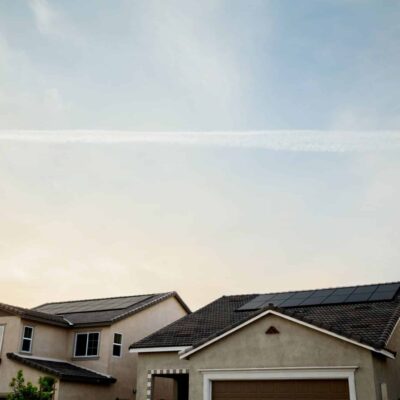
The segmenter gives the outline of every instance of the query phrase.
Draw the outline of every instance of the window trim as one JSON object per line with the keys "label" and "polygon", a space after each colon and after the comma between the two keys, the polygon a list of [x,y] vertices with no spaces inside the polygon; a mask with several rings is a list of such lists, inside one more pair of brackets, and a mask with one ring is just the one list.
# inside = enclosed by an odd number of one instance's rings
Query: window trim
{"label": "window trim", "polygon": [[[98,358],[100,354],[100,344],[101,332],[99,331],[87,331],[83,332],[75,332],[74,339],[73,358],[77,359]],[[76,355],[76,348],[78,335],[85,335],[89,336],[89,334],[98,334],[98,340],[97,353],[94,355],[87,355],[88,350],[89,338],[87,339],[86,348],[86,352],[85,350],[86,355]]]}
{"label": "window trim", "polygon": [[[113,334],[112,351],[112,357],[119,358],[123,357],[122,356],[123,344],[123,334],[119,332],[114,332]],[[119,346],[120,348],[120,355],[114,355],[114,346]],[[121,343],[116,343],[115,340],[115,336],[116,334],[121,336]]]}
{"label": "window trim", "polygon": [[6,324],[0,324],[0,329],[2,329],[2,332],[0,334],[0,357],[1,355],[1,354],[3,346],[5,334],[6,326]]}
{"label": "window trim", "polygon": [[[35,332],[34,326],[28,325],[23,325],[21,340],[20,347],[20,352],[23,353],[28,354],[32,354],[33,343],[34,335],[34,330]],[[30,341],[30,344],[29,351],[23,350],[23,346],[24,340],[26,340]],[[25,337],[25,330],[26,328],[30,328],[32,330],[32,334],[31,338],[29,338]]]}

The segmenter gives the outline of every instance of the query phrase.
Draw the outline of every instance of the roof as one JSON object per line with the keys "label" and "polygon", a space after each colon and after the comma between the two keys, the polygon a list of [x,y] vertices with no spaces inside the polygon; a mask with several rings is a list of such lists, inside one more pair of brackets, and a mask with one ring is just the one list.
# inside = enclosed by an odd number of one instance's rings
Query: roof
{"label": "roof", "polygon": [[169,298],[174,297],[187,312],[190,313],[190,309],[176,292],[141,295],[83,300],[47,303],[36,307],[32,309],[23,308],[0,303],[0,309],[11,314],[16,315],[26,319],[64,327],[72,327],[99,326],[110,325],[120,320],[142,311]]}
{"label": "roof", "polygon": [[14,353],[7,353],[7,357],[10,359],[56,377],[63,381],[108,385],[116,382],[116,379],[110,376],[101,374],[97,372],[69,363],[65,361],[32,357],[30,356],[24,356]]}
{"label": "roof", "polygon": [[185,347],[196,348],[242,324],[269,309],[319,328],[370,346],[375,349],[385,349],[389,338],[400,316],[400,290],[392,300],[386,301],[360,302],[339,304],[324,304],[294,307],[276,307],[271,305],[257,310],[237,310],[258,296],[259,294],[226,296],[220,298],[191,314],[186,316],[149,336],[131,345],[131,349],[138,349],[166,347]]}
{"label": "roof", "polygon": [[0,303],[0,310],[13,315],[17,315],[23,318],[36,321],[58,326],[67,327],[71,324],[61,316],[57,315],[53,315],[39,311],[10,305],[4,303]]}
{"label": "roof", "polygon": [[61,316],[70,322],[75,327],[111,324],[141,311],[171,297],[175,297],[184,309],[188,312],[191,311],[176,292],[169,292],[165,293],[130,296],[83,300],[62,302],[47,303],[33,309],[39,311],[49,314]]}

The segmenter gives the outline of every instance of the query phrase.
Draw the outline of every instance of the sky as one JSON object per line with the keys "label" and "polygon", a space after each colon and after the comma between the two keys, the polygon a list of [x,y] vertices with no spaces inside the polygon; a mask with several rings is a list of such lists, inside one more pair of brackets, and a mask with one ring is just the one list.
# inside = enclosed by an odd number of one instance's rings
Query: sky
{"label": "sky", "polygon": [[177,290],[193,310],[222,295],[279,291],[400,280],[400,68],[400,1],[310,0],[299,2],[288,0],[110,0],[0,0],[0,302],[30,307],[50,301],[150,293]]}

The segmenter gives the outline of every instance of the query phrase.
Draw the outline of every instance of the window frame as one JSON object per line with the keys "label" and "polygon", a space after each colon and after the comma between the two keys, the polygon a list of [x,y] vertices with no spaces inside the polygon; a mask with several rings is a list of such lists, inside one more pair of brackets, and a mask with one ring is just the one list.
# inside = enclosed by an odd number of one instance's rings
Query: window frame
{"label": "window frame", "polygon": [[[28,325],[23,325],[22,334],[21,338],[20,351],[21,353],[32,354],[33,343],[34,335],[34,326]],[[32,334],[30,338],[26,337],[25,336],[25,332],[26,328],[30,328],[32,330]],[[28,351],[27,351],[23,349],[23,345],[25,340],[29,341],[30,344],[29,349]]]}
{"label": "window frame", "polygon": [[6,326],[6,324],[0,324],[0,357],[1,355],[2,349],[4,341]]}
{"label": "window frame", "polygon": [[[83,332],[75,332],[74,339],[73,358],[76,359],[99,358],[100,354],[100,344],[101,332],[99,331],[87,331]],[[97,353],[94,355],[88,355],[89,337],[90,334],[98,334]],[[85,353],[85,355],[76,355],[77,342],[79,334],[80,335],[86,335],[87,337]]]}
{"label": "window frame", "polygon": [[[119,332],[114,332],[113,334],[112,351],[112,357],[119,358],[123,357],[122,356],[123,342],[123,334]],[[115,355],[114,352],[114,346],[119,346],[120,350],[120,355]],[[120,335],[121,339],[121,343],[116,343],[115,340],[115,335]]]}

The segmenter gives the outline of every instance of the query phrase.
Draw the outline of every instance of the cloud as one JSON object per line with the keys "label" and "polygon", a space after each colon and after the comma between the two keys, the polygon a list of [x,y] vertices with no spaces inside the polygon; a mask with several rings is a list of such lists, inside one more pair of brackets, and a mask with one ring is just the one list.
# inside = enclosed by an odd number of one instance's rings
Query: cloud
{"label": "cloud", "polygon": [[29,5],[33,13],[36,26],[39,32],[44,35],[51,36],[67,41],[70,44],[80,46],[84,43],[83,36],[79,33],[77,28],[73,22],[68,19],[64,13],[54,7],[54,2],[50,4],[47,0],[29,0]]}
{"label": "cloud", "polygon": [[124,131],[90,130],[0,130],[0,141],[20,142],[55,143],[65,144],[72,143],[93,143],[116,144],[120,143],[165,144],[200,146],[213,146],[251,148],[256,148],[280,151],[318,152],[360,152],[377,151],[400,150],[400,131],[369,131],[365,132],[353,131],[292,130],[241,131],[225,132],[146,132]]}
{"label": "cloud", "polygon": [[30,0],[29,4],[33,12],[35,18],[35,22],[38,29],[41,33],[47,34],[53,32],[56,26],[55,23],[57,19],[57,14],[50,6],[47,0]]}
{"label": "cloud", "polygon": [[[67,114],[72,105],[65,101],[63,94],[57,86],[43,73],[31,60],[26,51],[12,47],[0,32],[0,130],[11,126],[15,128],[21,128],[34,126],[39,128],[44,127],[51,123],[63,124],[67,119]],[[50,114],[53,118],[47,118]]]}

